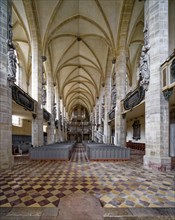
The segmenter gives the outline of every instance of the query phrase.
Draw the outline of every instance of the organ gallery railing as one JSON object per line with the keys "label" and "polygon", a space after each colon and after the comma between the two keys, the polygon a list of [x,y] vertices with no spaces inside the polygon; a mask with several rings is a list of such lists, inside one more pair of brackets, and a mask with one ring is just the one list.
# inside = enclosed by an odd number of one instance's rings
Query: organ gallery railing
{"label": "organ gallery railing", "polygon": [[36,106],[37,102],[28,94],[21,89],[20,87],[15,84],[12,84],[12,99],[18,104],[24,107],[24,109],[25,109],[32,112],[33,113],[37,112],[36,111]]}
{"label": "organ gallery railing", "polygon": [[173,92],[173,88],[175,87],[175,48],[174,51],[166,60],[161,66],[161,71],[162,87],[162,91],[164,95],[165,99],[167,99],[168,100],[170,96],[171,96]]}
{"label": "organ gallery railing", "polygon": [[136,106],[144,99],[145,95],[145,91],[143,87],[142,86],[138,86],[135,90],[127,94],[125,98],[122,102],[123,102],[123,106],[124,110],[129,110]]}

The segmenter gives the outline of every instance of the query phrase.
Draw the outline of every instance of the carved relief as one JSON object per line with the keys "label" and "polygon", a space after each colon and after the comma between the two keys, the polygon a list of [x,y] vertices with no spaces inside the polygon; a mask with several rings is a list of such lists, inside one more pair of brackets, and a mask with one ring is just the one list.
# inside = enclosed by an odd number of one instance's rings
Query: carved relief
{"label": "carved relief", "polygon": [[43,86],[42,91],[42,104],[45,105],[46,105],[46,103],[47,93],[46,88],[47,87]]}
{"label": "carved relief", "polygon": [[47,110],[43,108],[43,117],[45,121],[50,122],[50,114]]}
{"label": "carved relief", "polygon": [[56,107],[56,103],[54,103],[53,110],[54,121],[56,118],[56,113],[57,111]]}
{"label": "carved relief", "polygon": [[171,83],[175,82],[175,58],[172,62],[171,66],[170,67],[170,83]]}
{"label": "carved relief", "polygon": [[114,84],[111,91],[111,107],[112,109],[116,107],[116,106],[117,92],[115,84]]}
{"label": "carved relief", "polygon": [[98,126],[99,122],[99,106],[97,106],[96,115],[96,123]]}
{"label": "carved relief", "polygon": [[145,92],[144,88],[139,86],[140,87],[138,87],[133,91],[127,94],[127,95],[123,101],[123,105],[125,110],[127,110],[131,109],[137,105],[143,100],[145,96]]}
{"label": "carved relief", "polygon": [[[42,104],[45,105],[46,105],[47,92],[46,87],[46,78],[43,64],[42,67]],[[40,57],[42,58],[42,62],[45,62],[46,61],[46,57],[44,56]]]}
{"label": "carved relief", "polygon": [[140,69],[139,73],[140,77],[140,86],[142,86],[147,92],[149,83],[150,78],[149,61],[149,56],[148,52],[150,48],[150,46],[148,40],[148,30],[147,23],[146,23],[143,31],[144,33],[144,47],[143,45],[140,59]]}
{"label": "carved relief", "polygon": [[20,105],[24,107],[24,109],[34,112],[35,110],[35,101],[26,93],[19,87],[15,84],[13,84],[12,87],[12,97],[15,102]]}
{"label": "carved relief", "polygon": [[105,96],[103,95],[101,109],[101,118],[104,119],[105,115]]}
{"label": "carved relief", "polygon": [[139,120],[138,120],[134,121],[134,122],[132,126],[133,128],[133,139],[137,140],[141,138],[140,135],[140,129],[141,125]]}
{"label": "carved relief", "polygon": [[17,64],[16,56],[14,52],[14,49],[10,48],[8,51],[8,80],[13,81],[11,82],[15,82],[16,80],[16,62]]}
{"label": "carved relief", "polygon": [[8,48],[8,77],[7,77],[9,81],[14,82],[16,81],[16,73],[17,65],[17,61],[15,53],[15,48],[12,41],[13,34],[12,33],[11,16],[12,15],[9,15],[8,32],[8,38],[7,42]]}

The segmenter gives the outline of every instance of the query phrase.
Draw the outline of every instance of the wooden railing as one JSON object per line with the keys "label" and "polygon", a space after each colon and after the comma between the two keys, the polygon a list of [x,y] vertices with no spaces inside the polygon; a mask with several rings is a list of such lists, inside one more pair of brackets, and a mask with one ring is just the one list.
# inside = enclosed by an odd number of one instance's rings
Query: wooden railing
{"label": "wooden railing", "polygon": [[129,141],[129,142],[126,143],[127,148],[129,148],[138,150],[145,151],[145,143],[137,143]]}

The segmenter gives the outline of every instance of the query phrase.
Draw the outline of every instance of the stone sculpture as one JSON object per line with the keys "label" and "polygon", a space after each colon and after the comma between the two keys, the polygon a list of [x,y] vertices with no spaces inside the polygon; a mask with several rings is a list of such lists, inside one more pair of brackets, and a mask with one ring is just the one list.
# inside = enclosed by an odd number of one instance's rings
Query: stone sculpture
{"label": "stone sculpture", "polygon": [[8,80],[12,82],[15,82],[16,80],[16,73],[17,65],[17,61],[15,53],[15,49],[12,41],[12,26],[9,20],[8,36],[7,45],[8,43]]}
{"label": "stone sculpture", "polygon": [[148,87],[150,79],[149,61],[149,56],[148,52],[150,48],[150,46],[148,40],[148,30],[147,23],[146,23],[143,31],[144,33],[144,47],[143,45],[140,59],[140,69],[139,73],[140,77],[140,86],[142,86],[147,92],[148,88]]}

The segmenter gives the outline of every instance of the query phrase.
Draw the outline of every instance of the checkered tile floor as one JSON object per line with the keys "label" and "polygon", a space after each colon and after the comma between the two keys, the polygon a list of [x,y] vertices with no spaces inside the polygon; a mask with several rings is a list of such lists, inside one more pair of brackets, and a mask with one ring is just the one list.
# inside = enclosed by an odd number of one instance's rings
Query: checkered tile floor
{"label": "checkered tile floor", "polygon": [[85,151],[85,147],[80,143],[78,144],[77,144],[72,153],[71,161],[74,162],[88,162],[88,158],[86,153]]}
{"label": "checkered tile floor", "polygon": [[[175,188],[174,177],[175,171],[167,172],[159,172],[147,170],[143,168],[143,155],[141,155],[139,151],[133,150],[131,156],[131,160],[126,162],[88,162],[85,158],[80,156],[83,151],[80,145],[75,151],[76,152],[71,162],[48,161],[31,161],[26,157],[19,157],[15,158],[15,165],[13,170],[5,171],[1,172],[0,177],[0,207],[54,207],[58,206],[60,199],[65,196],[79,191],[91,193],[100,199],[101,203],[106,207],[175,207]],[[76,155],[78,151],[80,158]]]}

